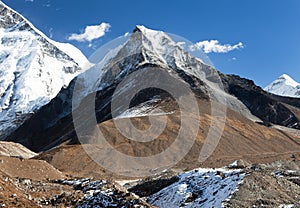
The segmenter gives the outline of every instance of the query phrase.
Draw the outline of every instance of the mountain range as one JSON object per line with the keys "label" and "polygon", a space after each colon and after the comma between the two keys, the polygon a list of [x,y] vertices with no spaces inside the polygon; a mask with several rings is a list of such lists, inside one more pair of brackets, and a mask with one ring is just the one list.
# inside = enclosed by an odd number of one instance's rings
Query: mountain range
{"label": "mountain range", "polygon": [[[297,98],[282,97],[267,93],[253,82],[235,75],[226,75],[205,64],[200,60],[192,56],[186,52],[179,46],[166,34],[160,31],[155,31],[148,29],[143,26],[137,26],[129,40],[123,45],[117,48],[113,55],[110,53],[103,59],[105,63],[101,62],[84,73],[79,76],[79,82],[85,79],[80,79],[80,77],[96,77],[94,89],[89,89],[89,83],[82,82],[78,85],[85,86],[82,94],[86,95],[96,90],[96,116],[99,124],[112,118],[110,106],[112,96],[118,85],[129,74],[150,67],[155,67],[165,71],[177,80],[182,79],[188,84],[201,101],[206,101],[212,99],[252,121],[262,123],[267,126],[274,124],[296,129],[299,129],[299,110],[300,104]],[[23,124],[7,137],[7,141],[12,141],[19,142],[36,151],[46,150],[55,146],[60,143],[71,140],[76,143],[76,135],[72,120],[72,96],[76,80],[73,80],[69,86],[61,90],[57,96],[39,110],[30,118],[26,120]],[[149,106],[149,102],[155,98],[155,106],[159,103],[164,103],[166,99],[171,99],[167,94],[157,91],[138,94],[132,102],[132,108],[145,105]],[[126,97],[126,89],[117,96],[122,97]],[[222,88],[216,86],[214,79],[222,84]],[[155,107],[153,101],[152,103],[152,111]],[[82,104],[80,109],[84,109],[84,104]],[[172,111],[177,106],[170,107]],[[99,64],[102,68],[99,72]],[[44,141],[40,138],[48,138]],[[62,130],[61,125],[66,127]],[[132,80],[133,83],[139,80]]]}
{"label": "mountain range", "polygon": [[[111,49],[98,63],[90,63],[78,49],[69,44],[56,42],[48,38],[21,15],[4,4],[0,1],[0,141],[0,195],[0,205],[33,207],[44,206],[54,207],[60,205],[82,207],[168,207],[219,207],[288,206],[289,202],[296,206],[300,204],[297,196],[292,195],[290,189],[298,193],[300,189],[299,183],[300,177],[298,159],[300,152],[300,102],[299,85],[287,75],[283,75],[263,90],[252,81],[236,75],[224,74],[193,55],[167,33],[150,29],[140,25],[136,26],[127,40]],[[140,171],[136,163],[116,163],[114,158],[122,160],[125,155],[146,158],[158,154],[171,147],[182,130],[182,126],[186,127],[181,140],[195,132],[195,140],[186,154],[181,157],[185,144],[174,148],[171,156],[160,160],[166,160],[167,165],[147,164],[142,171],[150,177],[139,177],[136,173]],[[127,125],[129,119],[136,128],[142,130],[150,128],[152,116],[158,123],[162,117],[166,117],[166,126],[155,140],[143,142],[128,139],[125,133],[132,134],[133,127]],[[111,147],[124,155],[120,159],[113,150],[104,155],[104,166],[116,167],[116,172],[106,169],[93,158],[99,151]],[[188,93],[177,86],[187,86],[194,96],[182,107],[177,101],[186,97]],[[97,140],[94,134],[96,128],[100,129],[109,145]],[[150,86],[138,92],[131,98],[132,88]],[[175,90],[175,95],[156,86],[161,86]],[[208,146],[214,146],[211,152],[201,152]],[[169,167],[167,162],[179,159],[174,166]],[[212,141],[220,136],[216,144],[206,139],[211,135]],[[14,195],[16,194],[23,196],[16,203]],[[140,139],[147,139],[147,134],[139,134]],[[125,130],[121,133],[117,127],[125,126]],[[273,191],[265,193],[267,186]],[[196,107],[199,111],[199,115],[193,112]],[[9,195],[1,187],[7,187]],[[128,176],[129,169],[135,170]],[[199,162],[199,155],[205,158]],[[30,170],[31,165],[37,174]],[[24,182],[22,178],[31,179]],[[190,119],[181,120],[184,116]],[[218,135],[219,128],[223,131]],[[11,168],[17,164],[17,169]]]}

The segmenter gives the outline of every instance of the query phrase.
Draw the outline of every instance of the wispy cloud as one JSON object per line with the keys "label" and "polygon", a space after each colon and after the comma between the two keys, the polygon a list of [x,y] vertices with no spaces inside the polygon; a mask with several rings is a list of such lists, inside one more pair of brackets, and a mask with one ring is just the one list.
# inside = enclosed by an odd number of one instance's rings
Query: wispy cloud
{"label": "wispy cloud", "polygon": [[34,0],[24,0],[27,2],[34,2]]}
{"label": "wispy cloud", "polygon": [[218,40],[205,40],[200,42],[199,42],[191,46],[190,45],[190,49],[194,51],[197,50],[203,50],[204,53],[227,53],[231,51],[239,49],[244,48],[244,46],[242,42],[238,42],[240,43],[233,45],[227,44],[223,44],[225,45],[220,44]]}
{"label": "wispy cloud", "polygon": [[86,26],[86,27],[83,33],[79,34],[71,34],[68,38],[68,40],[74,40],[79,42],[83,42],[87,41],[90,42],[96,39],[103,37],[109,30],[111,26],[110,24],[104,22],[99,25]]}
{"label": "wispy cloud", "polygon": [[[51,7],[51,1],[49,0],[45,3],[41,5],[44,7],[49,7],[47,8]],[[34,0],[32,0],[32,1],[33,1]]]}
{"label": "wispy cloud", "polygon": [[44,7],[49,7],[47,8],[51,7],[51,4],[50,3],[46,3],[48,4],[43,4]]}

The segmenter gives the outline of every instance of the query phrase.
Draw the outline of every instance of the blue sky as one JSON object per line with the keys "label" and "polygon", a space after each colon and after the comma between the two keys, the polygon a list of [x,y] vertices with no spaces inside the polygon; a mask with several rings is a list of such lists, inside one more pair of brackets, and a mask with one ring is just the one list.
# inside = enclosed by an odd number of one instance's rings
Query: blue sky
{"label": "blue sky", "polygon": [[[153,29],[158,29],[181,36],[195,43],[206,40],[218,40],[220,44],[227,44],[234,45],[242,42],[243,48],[224,53],[209,53],[208,55],[218,70],[225,73],[236,74],[254,80],[259,86],[265,86],[282,74],[286,73],[293,77],[296,81],[300,82],[300,0],[242,0],[174,0],[170,1],[154,0],[139,0],[121,1],[111,0],[107,1],[95,0],[82,1],[60,0],[2,0],[8,5],[19,12],[32,22],[36,27],[56,41],[69,42],[81,49],[88,58],[96,49],[105,43],[134,29],[135,25],[140,24]],[[104,22],[112,27],[101,37],[91,42],[80,42],[68,39],[72,33],[82,33],[87,25],[98,25]]]}

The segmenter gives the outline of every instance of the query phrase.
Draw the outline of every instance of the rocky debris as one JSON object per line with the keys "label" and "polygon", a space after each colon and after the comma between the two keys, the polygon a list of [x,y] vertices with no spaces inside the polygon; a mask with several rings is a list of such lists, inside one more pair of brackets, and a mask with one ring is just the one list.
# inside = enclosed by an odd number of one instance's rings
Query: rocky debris
{"label": "rocky debris", "polygon": [[14,188],[15,190],[8,197],[4,197],[2,202],[0,196],[0,201],[7,205],[5,206],[11,207],[15,207],[19,204],[24,204],[20,207],[31,207],[29,206],[36,207],[76,207],[82,201],[83,197],[83,193],[77,192],[71,188],[66,186],[56,184],[49,181],[48,182],[44,181],[37,181],[28,179],[14,178],[7,178],[7,180],[10,184],[9,188],[11,189]]}
{"label": "rocky debris", "polygon": [[[161,207],[219,207],[232,207],[236,208],[245,207],[270,207],[268,208],[278,207],[287,208],[300,206],[300,160],[283,160],[265,164],[250,164],[242,160],[238,160],[227,166],[227,169],[198,169],[177,175],[176,174],[170,175],[163,174],[154,176],[149,178],[124,184],[130,190],[138,195],[142,196],[146,199],[148,203]],[[169,185],[164,186],[160,186],[159,183],[168,179]],[[171,181],[174,176],[178,177],[176,181]],[[160,188],[159,192],[155,189],[157,184]]]}
{"label": "rocky debris", "polygon": [[108,181],[103,180],[81,179],[60,179],[44,181],[39,181],[21,178],[14,178],[7,176],[0,180],[0,203],[2,207],[46,207],[50,208],[63,207],[122,207],[126,208],[137,207],[145,208],[149,207],[153,207],[138,197],[128,192],[123,188]]}
{"label": "rocky debris", "polygon": [[[163,172],[143,179],[125,180],[118,183],[125,185],[122,187],[112,179],[106,180],[100,180],[89,178],[79,178],[69,175],[67,177],[58,171],[54,175],[50,175],[52,179],[44,177],[40,177],[38,172],[35,176],[36,169],[26,169],[28,164],[45,171],[46,163],[41,161],[29,160],[35,163],[28,163],[27,159],[19,160],[21,159],[6,157],[0,157],[4,164],[16,164],[15,173],[12,169],[0,168],[0,207],[47,207],[51,208],[58,207],[123,207],[127,208],[136,207],[187,207],[255,207],[300,207],[300,162],[298,159],[299,155],[294,153],[295,157],[294,160],[283,160],[266,164],[249,164],[242,160],[235,161],[226,167],[217,169],[207,169],[201,168],[186,172],[179,169],[169,170]],[[27,177],[21,177],[25,170],[33,173],[27,173]]]}
{"label": "rocky debris", "polygon": [[78,208],[99,207],[122,207],[126,208],[133,207],[142,207],[140,208],[153,207],[138,197],[129,192],[113,183],[105,180],[98,180],[94,181],[90,179],[80,179],[78,180],[57,180],[53,182],[57,183],[72,186],[76,191],[80,191],[84,193],[84,197],[79,204]]}
{"label": "rocky debris", "polygon": [[233,194],[230,200],[224,204],[224,207],[233,207],[237,208],[242,207],[271,207],[269,208],[278,207],[300,207],[300,187],[299,183],[300,175],[300,161],[291,161],[283,160],[268,164],[261,164],[255,165],[255,168],[250,168],[254,166],[254,165],[247,167],[247,175],[244,179],[242,184],[239,186],[239,190]]}
{"label": "rocky debris", "polygon": [[43,206],[48,206],[55,207],[59,206],[66,207],[76,207],[80,205],[82,203],[83,199],[82,193],[78,192],[68,193],[62,192],[64,193],[58,194],[49,199],[47,199],[43,198],[39,200],[39,204],[40,204]]}
{"label": "rocky debris", "polygon": [[245,168],[250,165],[249,163],[243,160],[236,160],[227,167],[230,169],[241,169]]}

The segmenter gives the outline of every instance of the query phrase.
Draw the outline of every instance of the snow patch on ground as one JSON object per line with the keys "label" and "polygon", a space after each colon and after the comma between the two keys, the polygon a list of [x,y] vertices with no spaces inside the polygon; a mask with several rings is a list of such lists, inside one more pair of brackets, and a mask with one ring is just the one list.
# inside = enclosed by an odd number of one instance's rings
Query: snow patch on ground
{"label": "snow patch on ground", "polygon": [[280,208],[293,208],[296,206],[292,204],[283,204],[278,207]]}
{"label": "snow patch on ground", "polygon": [[173,207],[171,208],[182,207],[196,208],[201,207],[222,207],[224,202],[230,199],[232,193],[238,190],[238,187],[242,182],[245,175],[242,170],[228,170],[223,168],[221,169],[198,169],[188,172],[179,175],[179,181],[165,188],[149,197],[148,198],[147,202],[155,206],[162,208],[166,208]]}
{"label": "snow patch on ground", "polygon": [[161,99],[159,98],[153,98],[152,100],[148,101],[145,102],[133,107],[128,109],[116,117],[115,119],[128,118],[140,117],[153,116],[169,115],[174,113],[174,111],[169,112],[165,112],[160,109],[155,107],[155,105],[157,102],[158,104]]}

